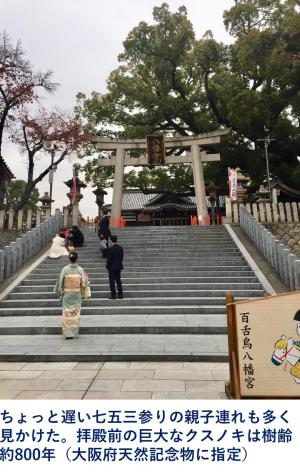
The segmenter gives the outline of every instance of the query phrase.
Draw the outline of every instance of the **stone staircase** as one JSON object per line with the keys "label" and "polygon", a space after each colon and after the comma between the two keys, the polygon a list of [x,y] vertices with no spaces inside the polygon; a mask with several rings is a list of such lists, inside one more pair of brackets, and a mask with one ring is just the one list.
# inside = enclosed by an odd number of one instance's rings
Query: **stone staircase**
{"label": "stone staircase", "polygon": [[86,245],[79,250],[79,263],[90,275],[92,286],[92,298],[82,303],[80,337],[76,340],[64,340],[61,335],[61,304],[52,291],[60,270],[67,262],[67,257],[56,260],[46,259],[21,282],[0,304],[0,360],[23,361],[88,361],[111,360],[120,361],[136,360],[227,361],[226,314],[225,299],[227,290],[233,291],[236,300],[262,296],[264,290],[223,226],[212,227],[133,227],[115,231],[125,252],[124,267],[122,278],[125,298],[121,300],[108,300],[109,288],[105,261],[98,250],[99,240],[92,230],[86,231]]}

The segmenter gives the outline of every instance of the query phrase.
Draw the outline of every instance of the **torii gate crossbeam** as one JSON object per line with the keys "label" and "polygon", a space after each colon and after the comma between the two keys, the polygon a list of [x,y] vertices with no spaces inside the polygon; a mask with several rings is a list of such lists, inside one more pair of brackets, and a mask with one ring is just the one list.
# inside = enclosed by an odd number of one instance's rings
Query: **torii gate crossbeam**
{"label": "torii gate crossbeam", "polygon": [[[220,154],[208,154],[207,151],[210,147],[220,143],[221,137],[229,134],[230,129],[226,129],[185,137],[180,136],[172,137],[165,137],[164,143],[165,148],[184,148],[187,154],[183,156],[167,156],[165,159],[165,165],[180,163],[192,163],[196,199],[197,213],[199,221],[208,214],[206,199],[203,171],[203,162],[220,161]],[[133,150],[147,150],[147,143],[146,139],[130,139],[132,140],[109,138],[94,136],[91,143],[95,144],[98,150],[107,151],[115,151],[116,154],[109,159],[98,158],[98,163],[102,166],[114,166],[115,170],[113,190],[112,212],[113,221],[117,221],[121,214],[123,188],[124,166],[145,166],[149,165],[148,156],[140,158],[132,158],[126,157],[126,151]]]}

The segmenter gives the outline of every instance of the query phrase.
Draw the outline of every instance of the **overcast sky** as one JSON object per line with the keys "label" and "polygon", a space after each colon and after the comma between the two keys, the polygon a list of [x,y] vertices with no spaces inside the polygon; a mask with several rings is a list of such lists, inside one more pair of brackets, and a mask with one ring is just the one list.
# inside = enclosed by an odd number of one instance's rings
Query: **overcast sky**
{"label": "overcast sky", "polygon": [[[73,110],[76,93],[80,91],[88,94],[92,91],[106,92],[106,80],[110,72],[118,66],[117,56],[123,49],[122,44],[131,29],[141,21],[152,22],[152,11],[154,6],[158,6],[163,2],[157,0],[0,0],[0,25],[9,35],[13,43],[20,39],[27,57],[35,68],[43,71],[53,69],[55,81],[61,83],[58,90],[53,96],[47,96],[44,103],[50,110],[56,106],[62,109]],[[229,38],[225,30],[222,19],[223,11],[234,4],[234,0],[168,0],[169,8],[174,11],[184,4],[187,8],[189,18],[193,24],[197,39],[201,38],[207,30],[212,30],[215,39],[228,42]],[[71,178],[72,164],[67,159],[59,168],[55,175],[53,195],[55,201],[54,206],[61,208],[69,202],[66,196],[66,187],[62,182]],[[17,150],[6,144],[3,154],[17,178],[26,178],[25,158],[20,155]],[[86,188],[80,207],[83,216],[95,216],[97,212],[95,197],[90,188]],[[50,190],[46,178],[39,186],[40,193]],[[40,160],[37,171],[45,168],[45,161]]]}

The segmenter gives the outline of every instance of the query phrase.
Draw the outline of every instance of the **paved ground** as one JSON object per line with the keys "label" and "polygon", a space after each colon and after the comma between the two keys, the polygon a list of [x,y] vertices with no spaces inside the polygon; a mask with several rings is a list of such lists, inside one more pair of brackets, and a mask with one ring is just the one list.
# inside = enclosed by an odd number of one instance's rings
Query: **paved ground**
{"label": "paved ground", "polygon": [[[0,362],[0,399],[152,399],[213,399],[226,398],[224,391],[224,384],[229,378],[228,364],[224,363],[184,362],[47,362],[43,363],[9,362]],[[236,233],[278,293],[288,291],[269,265],[245,235],[238,227],[233,227]],[[4,289],[12,279],[0,285],[0,291]]]}
{"label": "paved ground", "polygon": [[228,364],[224,363],[172,362],[115,362],[79,363],[73,362],[57,363],[24,363],[0,362],[0,399],[215,399],[226,398],[224,391],[224,384],[229,378]]}

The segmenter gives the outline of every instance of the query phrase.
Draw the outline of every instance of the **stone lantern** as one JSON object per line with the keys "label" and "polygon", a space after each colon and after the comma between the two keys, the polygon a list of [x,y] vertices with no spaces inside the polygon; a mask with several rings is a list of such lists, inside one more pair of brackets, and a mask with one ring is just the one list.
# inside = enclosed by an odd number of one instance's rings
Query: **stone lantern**
{"label": "stone lantern", "polygon": [[51,199],[49,194],[50,193],[46,192],[44,194],[39,200],[42,204],[41,209],[40,207],[41,213],[41,221],[45,221],[46,219],[50,217],[51,213],[51,203],[55,201]]}
{"label": "stone lantern", "polygon": [[269,191],[264,185],[260,185],[259,189],[255,194],[256,199],[256,203],[265,203],[269,202],[269,195],[270,197]]}
{"label": "stone lantern", "polygon": [[247,192],[247,187],[250,181],[250,177],[247,177],[242,173],[240,168],[236,168],[237,176],[237,198],[238,202],[241,202],[242,201],[244,196]]}
{"label": "stone lantern", "polygon": [[79,203],[83,196],[81,193],[81,189],[86,187],[87,185],[79,179],[78,175],[78,171],[75,171],[76,191],[74,199],[72,190],[73,186],[73,178],[63,183],[71,190],[67,193],[70,203],[66,209],[65,207],[64,214],[65,212],[64,219],[64,226],[76,225],[80,225],[80,220]]}
{"label": "stone lantern", "polygon": [[107,195],[107,192],[99,187],[93,191],[96,197],[96,203],[98,207],[98,216],[101,217],[102,209],[104,202],[104,196]]}

